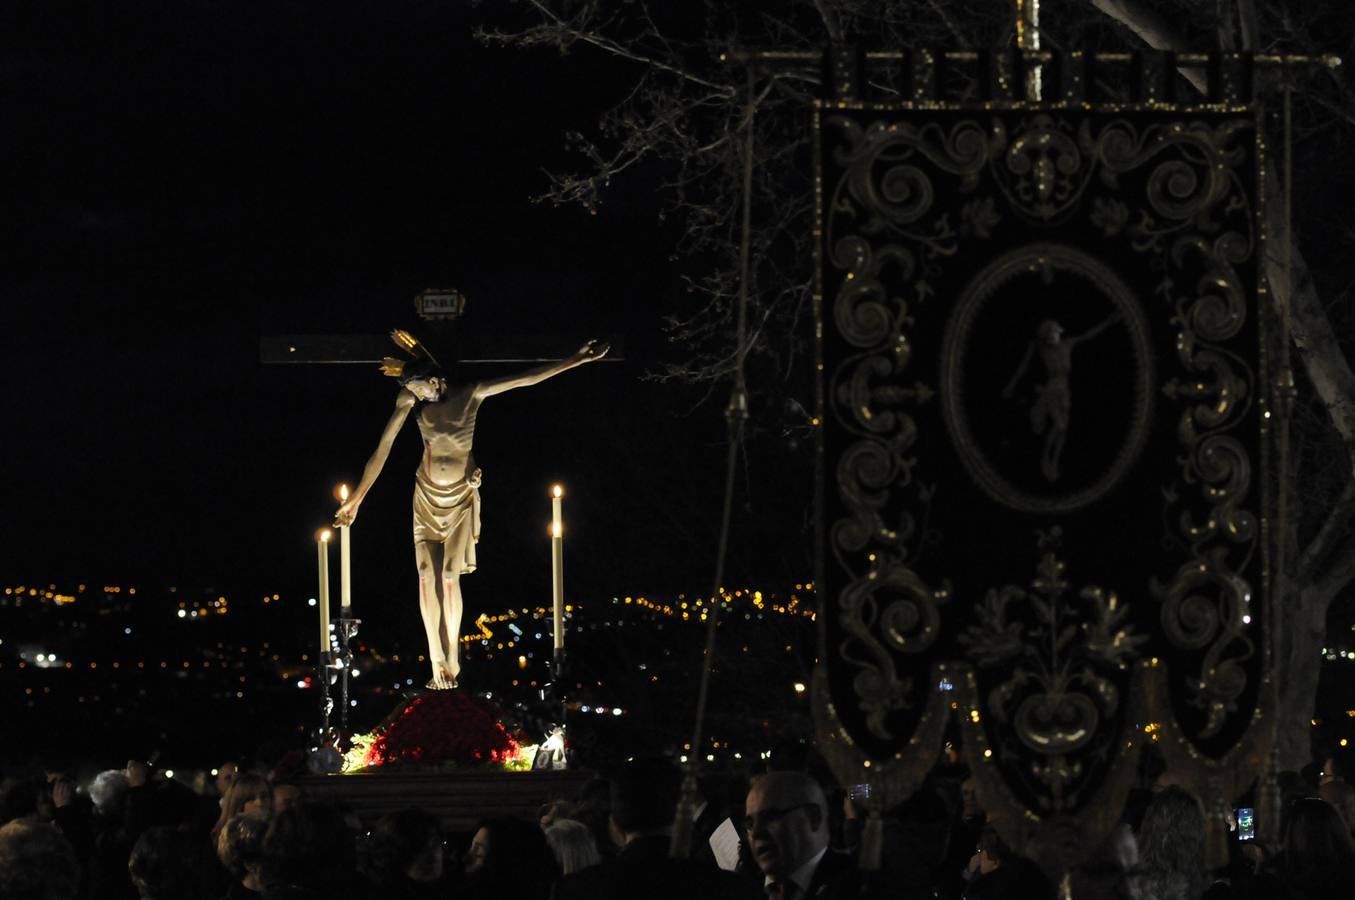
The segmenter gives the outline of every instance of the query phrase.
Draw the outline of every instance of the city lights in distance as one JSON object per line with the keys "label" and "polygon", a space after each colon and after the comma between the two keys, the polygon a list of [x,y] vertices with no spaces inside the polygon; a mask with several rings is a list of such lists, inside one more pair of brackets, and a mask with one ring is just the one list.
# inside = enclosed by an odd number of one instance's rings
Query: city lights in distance
{"label": "city lights in distance", "polygon": [[[113,679],[135,676],[175,677],[203,682],[209,689],[222,680],[217,696],[222,702],[231,695],[256,702],[263,692],[316,688],[319,677],[303,678],[315,668],[283,640],[276,649],[260,650],[258,645],[246,647],[240,638],[217,640],[224,635],[213,635],[214,649],[202,645],[204,657],[182,651],[166,662],[158,654],[138,661],[135,642],[114,646],[134,653],[119,660],[117,651],[106,658],[82,651],[78,645],[61,647],[74,661],[69,663],[36,642],[23,647],[26,656],[10,650],[16,643],[11,639],[2,649],[10,654],[6,669],[28,670],[28,676],[41,678],[63,668]],[[817,602],[811,584],[804,583],[760,589],[734,582],[718,589],[646,596],[636,593],[603,596],[567,604],[564,624],[570,635],[594,633],[605,640],[609,630],[620,641],[632,630],[654,629],[659,637],[676,630],[695,629],[707,611],[729,613],[722,625],[748,629],[748,623],[784,618],[810,624]],[[472,659],[495,659],[517,688],[535,688],[549,680],[552,608],[518,600],[516,609],[501,608],[488,613],[468,612],[469,628],[460,636]],[[221,591],[138,587],[133,597],[130,586],[109,583],[106,597],[99,593],[100,584],[93,583],[83,593],[61,586],[77,598],[75,610],[86,604],[108,606],[108,614],[123,615],[136,607],[153,613],[148,633],[138,622],[123,621],[123,634],[141,639],[164,625],[164,611],[195,627],[186,632],[209,632],[211,622],[226,623],[246,609],[255,616],[259,599],[284,614],[278,593],[262,591],[233,600]],[[399,648],[372,649],[371,666],[365,657],[359,669],[350,661],[350,674],[357,678],[363,673],[374,675],[368,690],[381,696],[421,682],[398,669],[402,657],[416,654],[390,652]],[[623,697],[609,694],[611,685],[587,686],[589,722],[601,724],[609,717],[629,716],[630,710],[615,704]],[[632,679],[655,688],[667,669],[663,660],[639,658],[629,666]],[[23,606],[35,605],[35,614],[42,615],[41,604],[53,610],[57,586],[22,587]],[[773,634],[770,647],[756,647],[758,652],[805,650],[802,638],[779,633]],[[687,749],[690,760],[703,760],[709,752],[719,758],[733,758],[734,747],[722,743]],[[779,695],[789,703],[804,702],[811,684],[786,673],[792,681],[782,681],[779,693],[791,686],[792,696]],[[18,589],[0,584],[0,606],[15,606]],[[314,612],[319,598],[298,591],[294,598]],[[331,658],[322,663],[331,673],[344,668],[342,661]],[[330,647],[338,646],[336,623],[330,623]],[[748,746],[739,759],[756,760],[758,751]],[[36,682],[32,695],[41,702],[44,682]],[[754,640],[748,637],[738,643],[752,653]],[[1342,660],[1350,650],[1328,648]],[[364,692],[359,700],[371,707],[373,700]],[[329,542],[337,543],[337,536],[331,529]],[[305,699],[288,694],[288,702]],[[580,710],[580,706],[570,702],[570,710]],[[1355,635],[1349,645],[1355,651]],[[40,648],[43,660],[36,660]]]}

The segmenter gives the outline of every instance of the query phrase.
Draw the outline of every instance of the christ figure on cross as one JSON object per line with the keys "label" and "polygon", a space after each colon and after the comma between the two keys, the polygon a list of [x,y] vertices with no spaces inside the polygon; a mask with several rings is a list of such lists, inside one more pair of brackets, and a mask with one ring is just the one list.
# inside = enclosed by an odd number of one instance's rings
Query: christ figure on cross
{"label": "christ figure on cross", "polygon": [[418,576],[420,609],[428,641],[432,676],[426,687],[433,689],[454,689],[459,675],[459,638],[463,607],[459,578],[476,567],[475,545],[479,538],[481,473],[471,454],[477,410],[484,399],[509,390],[534,385],[576,366],[601,359],[609,349],[605,343],[592,339],[571,356],[512,376],[453,385],[427,349],[406,331],[392,331],[392,339],[413,358],[410,362],[387,357],[382,364],[383,373],[398,379],[401,386],[394,410],[352,496],[336,512],[335,526],[349,525],[355,520],[360,504],[381,473],[394,441],[412,410],[419,410],[416,419],[425,448],[416,474],[413,503],[413,535]]}
{"label": "christ figure on cross", "polygon": [[1050,484],[1059,480],[1061,458],[1071,418],[1072,397],[1070,379],[1074,351],[1077,346],[1096,337],[1120,319],[1119,313],[1115,312],[1081,335],[1065,336],[1065,328],[1057,320],[1044,320],[1037,327],[1035,337],[1030,341],[1018,368],[1002,391],[1003,399],[1011,399],[1020,380],[1025,376],[1033,357],[1038,357],[1044,369],[1045,383],[1034,386],[1035,398],[1028,415],[1034,435],[1044,437],[1040,463],[1041,473]]}

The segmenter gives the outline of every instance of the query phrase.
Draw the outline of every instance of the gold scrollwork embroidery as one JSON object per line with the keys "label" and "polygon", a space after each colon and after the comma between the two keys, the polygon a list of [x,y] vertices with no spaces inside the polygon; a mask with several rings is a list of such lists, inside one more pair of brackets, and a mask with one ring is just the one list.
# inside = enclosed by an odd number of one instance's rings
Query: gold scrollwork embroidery
{"label": "gold scrollwork embroidery", "polygon": [[1247,674],[1243,664],[1255,653],[1255,646],[1247,635],[1245,625],[1250,617],[1252,598],[1250,585],[1227,566],[1227,547],[1219,546],[1209,551],[1205,560],[1185,562],[1166,585],[1155,579],[1151,583],[1152,594],[1162,604],[1161,623],[1168,640],[1179,649],[1196,650],[1205,648],[1200,674],[1188,680],[1189,702],[1204,712],[1206,721],[1198,736],[1208,738],[1218,733],[1229,714],[1237,709],[1237,701],[1247,685]]}
{"label": "gold scrollwork embroidery", "polygon": [[[847,581],[837,599],[838,658],[851,674],[853,702],[871,735],[884,741],[896,737],[890,714],[912,706],[916,698],[914,679],[901,673],[899,655],[915,656],[935,644],[940,628],[938,606],[950,597],[950,585],[929,586],[909,567],[918,516],[925,515],[927,489],[914,483],[916,427],[912,409],[931,400],[935,390],[923,381],[905,382],[913,352],[908,337],[913,306],[925,303],[932,292],[926,281],[925,260],[955,253],[959,234],[979,234],[997,224],[991,203],[973,205],[954,226],[946,213],[929,219],[939,186],[932,182],[939,172],[956,176],[944,189],[972,190],[991,155],[989,136],[977,123],[965,122],[949,128],[878,122],[863,125],[841,115],[826,122],[840,139],[832,155],[844,174],[832,187],[825,241],[832,264],[844,274],[831,303],[831,320],[839,337],[853,350],[837,361],[829,379],[830,415],[851,437],[836,459],[837,490],[845,512],[829,527],[829,546]],[[835,222],[851,232],[835,239]],[[920,503],[900,502],[909,489]]]}
{"label": "gold scrollwork embroidery", "polygon": [[910,706],[909,698],[913,680],[899,677],[892,653],[919,654],[932,646],[939,634],[940,616],[938,606],[950,599],[950,583],[932,589],[910,569],[900,564],[885,564],[846,585],[839,599],[839,615],[845,637],[840,646],[841,658],[860,667],[852,683],[861,709],[866,715],[867,728],[876,737],[886,740],[894,736],[886,721],[890,713]]}
{"label": "gold scrollwork embroidery", "polygon": [[1009,142],[1001,119],[995,119],[992,129],[997,144],[1004,145],[1003,166],[993,166],[996,182],[1017,211],[1038,222],[1047,223],[1065,216],[1075,208],[1090,178],[1090,170],[1084,166],[1083,153],[1066,122],[1041,112],[1017,123]]}
{"label": "gold scrollwork embroidery", "polygon": [[1034,755],[1028,772],[1043,789],[1038,800],[1047,811],[1060,812],[1075,808],[1080,801],[1082,781],[1090,761],[1084,753],[1102,728],[1102,721],[1120,709],[1120,691],[1112,676],[1121,677],[1148,637],[1137,632],[1129,621],[1129,606],[1114,593],[1095,586],[1083,587],[1074,603],[1067,596],[1069,586],[1064,577],[1065,564],[1051,552],[1042,554],[1030,590],[1011,585],[989,590],[976,612],[976,621],[958,638],[980,670],[999,670],[1002,679],[989,691],[986,704],[990,716],[1002,726],[1009,727],[1016,740]]}
{"label": "gold scrollwork embroidery", "polygon": [[[1116,186],[1121,175],[1147,168],[1143,191],[1145,206],[1132,213],[1122,203],[1102,203],[1092,220],[1109,235],[1123,229],[1136,251],[1163,257],[1168,264],[1157,292],[1172,303],[1176,328],[1176,358],[1184,374],[1165,380],[1161,393],[1180,404],[1177,428],[1182,481],[1198,493],[1193,500],[1174,487],[1165,491],[1169,504],[1183,506],[1176,516],[1178,531],[1191,553],[1165,583],[1154,578],[1149,587],[1159,603],[1164,635],[1173,647],[1192,654],[1184,684],[1190,703],[1204,711],[1204,725],[1192,733],[1197,740],[1219,734],[1249,683],[1245,664],[1255,656],[1255,646],[1247,635],[1252,587],[1240,573],[1247,567],[1260,539],[1257,517],[1246,505],[1254,500],[1253,464],[1245,444],[1234,435],[1247,416],[1254,391],[1251,365],[1229,347],[1248,323],[1248,307],[1239,265],[1253,261],[1255,242],[1248,192],[1240,180],[1248,123],[1233,118],[1216,126],[1199,120],[1159,123],[1140,129],[1126,121],[1111,121],[1094,138],[1084,124],[1084,142],[1094,146],[1104,184]],[[1179,292],[1179,280],[1191,286]]]}

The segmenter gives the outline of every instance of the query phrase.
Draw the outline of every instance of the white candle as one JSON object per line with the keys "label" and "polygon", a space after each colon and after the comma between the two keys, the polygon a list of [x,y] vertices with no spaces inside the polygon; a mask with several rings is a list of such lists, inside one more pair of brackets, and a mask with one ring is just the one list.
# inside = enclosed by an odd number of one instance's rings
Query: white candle
{"label": "white candle", "polygon": [[[350,526],[344,525],[339,527],[340,539],[341,571],[341,618],[352,618]],[[349,496],[349,491],[347,485],[343,483],[340,487],[340,497],[342,502],[346,502]]]}
{"label": "white candle", "polygon": [[329,572],[329,557],[328,550],[331,534],[328,530],[322,530],[318,536],[317,545],[319,574],[317,603],[319,608],[320,648],[322,664],[326,661],[330,648]]}
{"label": "white candle", "polygon": [[554,641],[553,645],[556,650],[562,649],[564,645],[563,555],[562,522],[562,505],[563,487],[557,484],[552,487],[552,558]]}

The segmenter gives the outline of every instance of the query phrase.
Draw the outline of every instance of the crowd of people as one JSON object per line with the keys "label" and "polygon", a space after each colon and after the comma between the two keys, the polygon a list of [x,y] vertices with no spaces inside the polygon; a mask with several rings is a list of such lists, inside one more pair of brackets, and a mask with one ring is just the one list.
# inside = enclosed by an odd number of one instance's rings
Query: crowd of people
{"label": "crowd of people", "polygon": [[764,772],[711,780],[690,816],[678,816],[682,774],[672,762],[658,758],[634,759],[570,797],[546,801],[536,821],[489,816],[468,835],[452,834],[429,812],[411,807],[365,823],[349,809],[310,800],[298,784],[226,762],[199,792],[138,762],[99,773],[83,786],[61,769],[5,778],[0,795],[0,900],[297,900],[347,898],[479,900],[610,900],[614,898],[744,898],[770,900],[925,898],[940,900],[1049,900],[1064,895],[1080,900],[1320,900],[1355,897],[1355,770],[1341,756],[1281,779],[1285,797],[1280,843],[1269,847],[1234,832],[1228,866],[1206,869],[1204,807],[1148,755],[1119,827],[1069,872],[1053,874],[1034,845],[1014,853],[991,824],[964,769],[941,766],[918,792],[884,817],[879,869],[864,872],[858,863],[864,833],[862,810],[850,792],[834,784],[811,747],[793,742],[775,750]]}

